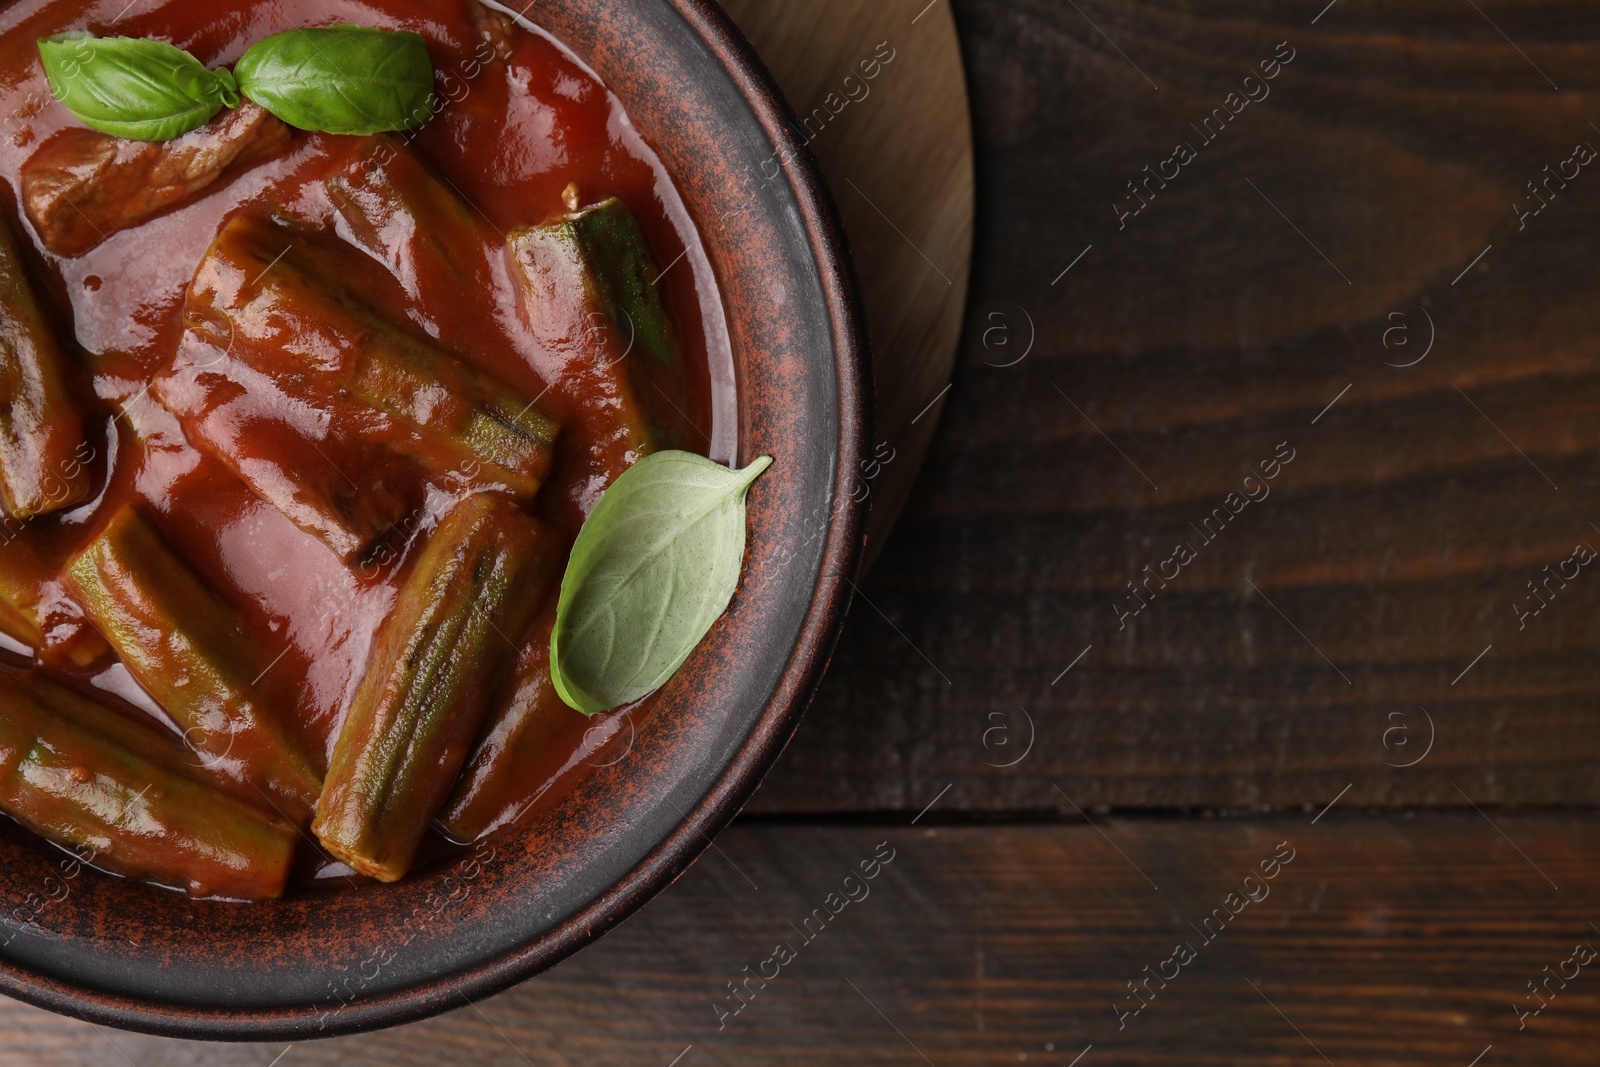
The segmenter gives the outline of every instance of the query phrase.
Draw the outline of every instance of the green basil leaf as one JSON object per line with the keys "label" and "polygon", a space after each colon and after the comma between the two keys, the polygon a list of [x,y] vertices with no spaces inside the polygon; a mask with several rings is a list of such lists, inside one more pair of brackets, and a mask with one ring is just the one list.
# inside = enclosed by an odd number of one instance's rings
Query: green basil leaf
{"label": "green basil leaf", "polygon": [[745,495],[751,483],[773,460],[764,455],[742,470],[733,470],[687,452],[667,451],[650,454],[623,473],[604,493],[578,534],[561,586],[550,656],[552,682],[565,703],[590,715],[632,702],[660,687],[679,668],[728,605],[739,579],[745,544]]}
{"label": "green basil leaf", "polygon": [[309,131],[364,135],[419,126],[433,116],[436,103],[433,87],[433,68],[423,38],[415,33],[343,25],[287,31],[264,39],[247,50],[234,67],[238,85],[246,96],[292,126]]}
{"label": "green basil leaf", "polygon": [[232,75],[225,70],[210,71],[189,53],[167,42],[127,37],[97,38],[76,32],[38,41],[41,60],[53,95],[88,127],[107,134],[135,140],[156,141],[172,139],[203,124],[225,106],[236,106],[239,100]]}

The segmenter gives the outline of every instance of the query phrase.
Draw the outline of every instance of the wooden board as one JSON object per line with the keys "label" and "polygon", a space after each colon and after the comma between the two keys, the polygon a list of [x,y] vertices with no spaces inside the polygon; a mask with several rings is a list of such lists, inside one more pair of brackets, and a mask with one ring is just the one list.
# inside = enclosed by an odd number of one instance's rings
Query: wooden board
{"label": "wooden board", "polygon": [[[954,387],[917,491],[854,611],[822,692],[754,806],[769,811],[917,809],[919,799],[954,781],[950,804],[994,811],[1066,810],[1049,783],[1068,780],[1080,804],[1162,808],[1293,808],[1354,783],[1349,801],[1362,806],[1465,805],[1457,786],[1481,804],[1600,804],[1600,573],[1588,566],[1521,629],[1515,607],[1582,542],[1600,550],[1600,257],[1600,176],[1587,167],[1521,228],[1511,205],[1538,205],[1526,186],[1600,135],[1600,26],[1592,7],[1558,2],[1462,4],[1453,0],[1130,4],[1108,0],[963,0],[956,6],[971,76],[981,205],[971,309]],[[1284,441],[1297,458],[1209,544],[1194,530]],[[1138,205],[1126,185],[1187,141],[1200,153],[1121,230],[1112,205]],[[1124,629],[1115,609],[1185,539],[1203,547]],[[1255,70],[1257,96],[1207,145],[1194,128]],[[1258,76],[1283,41],[1295,56],[1269,83]]]}
{"label": "wooden board", "polygon": [[[721,836],[718,849],[636,918],[557,970],[500,997],[409,1028],[321,1043],[224,1046],[182,1043],[103,1030],[14,1003],[0,1003],[0,1065],[98,1067],[401,1067],[469,1063],[553,1067],[890,1065],[956,1067],[1166,1064],[1189,1067],[1298,1064],[1429,1065],[1465,1067],[1492,1045],[1480,1066],[1592,1064],[1600,985],[1594,963],[1580,971],[1520,1033],[1513,1005],[1536,1005],[1525,984],[1560,968],[1580,941],[1600,950],[1591,904],[1600,887],[1600,822],[1545,816],[1498,816],[1505,839],[1479,815],[1365,818],[1340,806],[1314,826],[1308,818],[1221,822],[1113,820],[1090,826],[970,827],[922,826],[741,826]],[[795,953],[721,1030],[715,1004],[734,1004],[726,984],[760,968],[781,942]],[[1139,1004],[1125,984],[1164,967],[1180,942],[1196,953],[1138,1014],[1121,1021],[1113,1008]],[[795,929],[846,887],[858,896],[823,923],[812,918],[810,944]],[[884,842],[895,857],[869,882],[844,880]],[[1292,852],[1273,879],[1261,880],[1261,863]]]}
{"label": "wooden board", "polygon": [[974,191],[972,142],[959,43],[949,5],[916,0],[728,0],[723,4],[760,52],[796,112],[804,136],[821,162],[844,220],[863,289],[872,341],[877,409],[877,446],[855,490],[871,497],[867,566],[876,559],[910,492],[937,423],[954,362],[965,306],[973,236]]}

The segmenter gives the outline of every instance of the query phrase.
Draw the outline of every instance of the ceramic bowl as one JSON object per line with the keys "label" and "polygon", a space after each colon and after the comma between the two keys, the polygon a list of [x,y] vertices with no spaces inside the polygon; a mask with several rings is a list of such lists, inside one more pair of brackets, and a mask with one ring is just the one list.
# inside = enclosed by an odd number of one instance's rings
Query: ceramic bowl
{"label": "ceramic bowl", "polygon": [[767,452],[778,461],[750,492],[746,572],[733,608],[663,692],[624,760],[592,772],[553,808],[474,853],[419,872],[403,882],[245,906],[196,900],[87,872],[58,900],[62,856],[8,823],[0,829],[0,903],[10,911],[51,897],[31,932],[0,926],[0,990],[27,1001],[108,1026],[193,1038],[289,1040],[374,1029],[461,1007],[548,968],[617,924],[681,874],[739,809],[782,749],[822,675],[848,605],[863,538],[864,507],[849,486],[869,443],[870,378],[862,314],[843,234],[824,184],[767,72],[737,30],[709,0],[540,0],[536,20],[583,59],[618,96],[671,172],[700,229],[724,298],[738,378],[740,463]]}

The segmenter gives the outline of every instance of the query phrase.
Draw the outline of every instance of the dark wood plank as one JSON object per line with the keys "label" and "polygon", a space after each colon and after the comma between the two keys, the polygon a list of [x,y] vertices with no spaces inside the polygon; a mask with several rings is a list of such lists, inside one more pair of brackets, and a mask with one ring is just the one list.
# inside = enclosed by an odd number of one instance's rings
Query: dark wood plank
{"label": "dark wood plank", "polygon": [[[1050,785],[1062,781],[1082,806],[1293,808],[1355,783],[1349,800],[1362,805],[1460,805],[1453,782],[1484,802],[1539,805],[1599,803],[1596,652],[1600,647],[1600,578],[1588,567],[1522,628],[1515,605],[1580,542],[1600,548],[1595,462],[1600,443],[1599,177],[1587,166],[1522,228],[1511,206],[1578,144],[1600,145],[1600,19],[1577,2],[1339,1],[1313,22],[1326,3],[957,0],[978,139],[979,233],[965,351],[920,485],[853,615],[822,693],[754,810],[910,810],[950,782],[956,808],[1070,811]],[[1297,458],[1211,542],[1194,530],[1283,441]],[[1286,41],[1295,56],[1209,145],[1193,129]],[[1112,204],[1184,140],[1199,154],[1121,230]],[[1116,606],[1185,539],[1198,555],[1124,628]],[[902,240],[888,232],[854,234],[857,243]]]}
{"label": "dark wood plank", "polygon": [[[1242,821],[1104,820],[1099,824],[969,827],[743,825],[729,832],[688,875],[624,927],[550,974],[473,1008],[402,1030],[295,1046],[278,1067],[416,1065],[456,1062],[582,1067],[712,1064],[1068,1065],[1091,1044],[1079,1067],[1113,1064],[1269,1065],[1322,1063],[1313,1046],[1336,1065],[1467,1064],[1492,1043],[1483,1065],[1591,1063],[1600,977],[1583,968],[1520,1033],[1513,1004],[1534,1004],[1525,983],[1559,967],[1579,942],[1600,948],[1591,905],[1600,884],[1600,824],[1590,817],[1494,814],[1504,837],[1479,814],[1369,817],[1341,804],[1317,824],[1304,817]],[[90,1067],[266,1067],[285,1045],[206,1046],[105,1031],[14,1003],[0,1004],[0,1064],[74,1063]],[[795,929],[882,841],[895,858],[807,944]],[[793,946],[796,957],[719,1032],[716,1008],[746,965],[757,969],[780,942]],[[1122,1030],[1112,1004],[1133,1005],[1126,983],[1166,960],[1180,942],[1197,954]],[[1229,892],[1262,896],[1204,939],[1195,929]],[[1294,855],[1265,883],[1243,881],[1266,859]]]}

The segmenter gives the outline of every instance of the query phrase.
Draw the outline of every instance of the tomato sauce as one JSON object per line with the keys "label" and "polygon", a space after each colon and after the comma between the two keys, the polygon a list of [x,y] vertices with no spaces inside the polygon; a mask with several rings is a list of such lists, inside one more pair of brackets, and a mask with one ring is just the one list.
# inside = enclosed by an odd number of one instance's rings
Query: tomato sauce
{"label": "tomato sauce", "polygon": [[[90,418],[89,457],[96,490],[85,504],[0,530],[0,572],[30,590],[43,626],[37,649],[5,637],[8,654],[34,656],[54,672],[114,695],[175,730],[127,672],[107,656],[81,663],[93,635],[59,575],[63,563],[93,537],[112,510],[134,500],[155,517],[169,543],[243,617],[250,636],[273,653],[270,684],[304,742],[326,759],[380,626],[393,604],[405,562],[428,522],[401,530],[391,554],[352,568],[258,497],[216,459],[190,445],[179,422],[148,392],[151,379],[172,361],[181,337],[184,294],[197,265],[226,220],[237,213],[287,211],[302,219],[330,219],[323,179],[356,139],[297,131],[286,151],[211,188],[193,203],[116,234],[80,257],[50,255],[19,209],[21,165],[54,133],[78,122],[52,98],[37,58],[36,39],[65,30],[163,39],[188,50],[209,67],[232,64],[253,43],[286,29],[347,23],[418,32],[427,42],[443,107],[422,129],[400,136],[482,217],[487,235],[481,258],[470,254],[446,272],[418,256],[379,300],[386,312],[529,396],[562,424],[553,472],[538,495],[537,513],[571,539],[606,484],[588,458],[614,429],[573,371],[540,347],[528,328],[504,252],[504,233],[564,212],[563,191],[576,182],[586,203],[616,195],[631,208],[646,236],[682,354],[683,373],[640,388],[639,404],[655,418],[679,428],[677,445],[728,462],[736,452],[732,362],[720,298],[706,253],[670,177],[616,99],[578,59],[549,37],[523,26],[497,48],[488,45],[474,0],[278,0],[274,3],[106,2],[21,0],[0,11],[0,176],[9,188],[8,219],[19,236],[32,280],[65,348]],[[608,764],[631,739],[637,707],[588,720],[574,710],[546,734],[533,772],[500,802],[508,818],[558,797],[590,765]],[[387,253],[404,264],[414,234],[394,233]]]}

